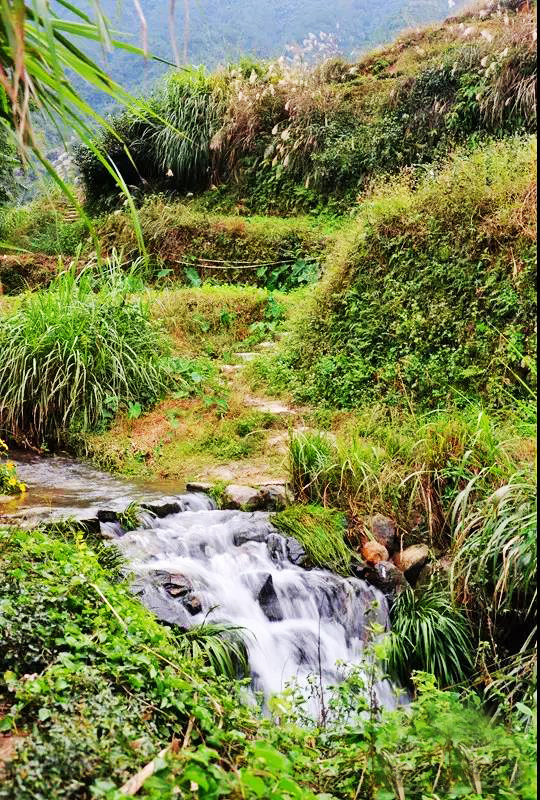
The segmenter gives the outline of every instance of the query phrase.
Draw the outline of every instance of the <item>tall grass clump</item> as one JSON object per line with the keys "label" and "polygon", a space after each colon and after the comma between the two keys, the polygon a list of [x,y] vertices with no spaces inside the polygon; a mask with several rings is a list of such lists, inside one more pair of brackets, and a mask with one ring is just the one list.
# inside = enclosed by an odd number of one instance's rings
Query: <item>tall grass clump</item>
{"label": "tall grass clump", "polygon": [[217,623],[204,623],[182,632],[172,632],[179,654],[184,659],[201,663],[210,666],[217,675],[223,675],[231,679],[249,675],[249,664],[248,655],[242,629],[228,624]]}
{"label": "tall grass clump", "polygon": [[195,186],[208,183],[212,159],[210,144],[212,137],[220,126],[225,107],[226,96],[224,84],[220,87],[217,77],[212,81],[203,68],[173,73],[167,79],[159,103],[161,112],[171,125],[156,128],[153,142],[159,165],[165,174],[169,169],[175,184]]}
{"label": "tall grass clump", "polygon": [[456,499],[453,512],[455,558],[453,564],[453,579],[456,592],[465,604],[478,608],[480,604],[492,616],[505,612],[517,613],[527,618],[533,617],[537,595],[536,581],[537,569],[537,506],[536,485],[526,478],[518,475],[500,487],[482,502],[475,501],[474,488],[475,481],[471,480]]}
{"label": "tall grass clump", "polygon": [[143,408],[154,403],[172,382],[167,343],[151,320],[148,306],[141,300],[128,297],[125,286],[103,283],[97,288],[92,270],[85,270],[78,277],[72,269],[59,275],[47,290],[26,295],[14,312],[0,319],[0,425],[15,439],[38,445],[44,443],[59,444],[70,433],[95,429],[105,424],[120,409],[137,402]]}
{"label": "tall grass clump", "polygon": [[300,542],[308,555],[311,565],[324,568],[343,575],[349,575],[352,555],[352,551],[347,547],[344,537],[346,523],[344,514],[334,510],[312,505],[305,506],[293,506],[272,516],[272,522],[284,535],[293,537]]}
{"label": "tall grass clump", "polygon": [[406,683],[414,670],[429,672],[438,678],[443,687],[461,682],[467,677],[473,665],[472,640],[469,624],[465,615],[453,604],[449,588],[440,583],[432,582],[428,587],[414,591],[408,587],[398,595],[391,609],[392,627],[389,646],[388,662],[390,673]]}

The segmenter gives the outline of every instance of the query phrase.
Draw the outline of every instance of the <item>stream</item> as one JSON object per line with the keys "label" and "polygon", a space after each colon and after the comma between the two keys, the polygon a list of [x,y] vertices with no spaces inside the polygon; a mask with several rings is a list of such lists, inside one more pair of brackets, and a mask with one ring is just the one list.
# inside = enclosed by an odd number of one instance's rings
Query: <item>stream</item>
{"label": "stream", "polygon": [[[99,528],[104,538],[115,542],[127,562],[135,595],[161,620],[184,629],[206,622],[221,622],[242,627],[248,652],[253,689],[262,691],[266,699],[294,684],[305,696],[308,713],[318,718],[321,711],[321,696],[327,687],[338,684],[343,678],[343,665],[359,664],[370,634],[367,626],[374,621],[389,629],[388,603],[382,593],[359,578],[344,578],[324,569],[304,569],[305,553],[297,540],[282,536],[271,524],[271,513],[217,510],[211,497],[201,493],[173,494],[171,485],[126,481],[69,458],[56,456],[45,458],[17,454],[13,459],[19,476],[29,487],[21,502],[1,508],[4,520],[28,526],[69,516],[84,520],[100,515]],[[132,501],[145,502],[149,510],[139,513],[137,529],[125,532],[113,517]],[[396,701],[391,685],[386,680],[373,687],[379,705],[395,707]],[[313,691],[313,675],[320,690]]]}

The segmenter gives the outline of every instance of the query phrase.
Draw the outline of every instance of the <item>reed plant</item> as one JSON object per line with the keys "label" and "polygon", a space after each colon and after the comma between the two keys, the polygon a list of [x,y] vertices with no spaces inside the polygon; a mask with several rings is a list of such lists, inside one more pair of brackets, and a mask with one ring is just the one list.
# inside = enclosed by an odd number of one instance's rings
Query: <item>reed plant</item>
{"label": "reed plant", "polygon": [[537,569],[537,508],[536,485],[522,475],[515,475],[481,503],[476,499],[475,486],[477,479],[473,478],[456,498],[453,509],[454,539],[455,555],[452,574],[455,592],[465,604],[481,605],[491,616],[503,612],[520,612],[526,617],[532,617],[537,597],[536,579]]}
{"label": "reed plant", "polygon": [[14,438],[36,445],[46,443],[59,444],[70,432],[94,430],[110,421],[119,410],[137,402],[144,408],[154,403],[174,382],[168,357],[169,349],[165,339],[151,319],[148,307],[143,300],[128,295],[125,284],[103,281],[89,268],[76,275],[74,268],[60,274],[47,290],[26,295],[13,313],[3,316],[0,322],[0,424]]}

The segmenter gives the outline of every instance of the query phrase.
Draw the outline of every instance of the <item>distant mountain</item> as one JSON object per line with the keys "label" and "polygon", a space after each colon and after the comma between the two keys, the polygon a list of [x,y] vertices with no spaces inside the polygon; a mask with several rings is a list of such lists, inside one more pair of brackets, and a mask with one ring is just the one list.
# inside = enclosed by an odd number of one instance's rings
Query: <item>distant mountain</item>
{"label": "distant mountain", "polygon": [[[467,3],[463,0],[438,0],[388,0],[376,3],[370,0],[233,0],[176,0],[175,16],[176,47],[181,61],[187,54],[187,62],[196,65],[203,64],[211,69],[219,65],[236,61],[244,55],[264,60],[285,54],[288,46],[301,44],[312,33],[318,38],[321,32],[325,34],[326,42],[346,56],[353,56],[390,40],[403,29],[441,20]],[[112,76],[127,88],[138,93],[147,91],[167,69],[166,64],[149,61],[144,64],[136,57],[120,50],[109,54],[97,54]],[[147,21],[149,51],[167,61],[174,61],[168,0],[139,0]],[[141,26],[133,0],[101,0],[101,4],[116,30],[121,31],[128,42],[141,45]],[[103,109],[103,98],[95,96],[95,104]],[[189,10],[189,23],[185,24],[185,9]]]}

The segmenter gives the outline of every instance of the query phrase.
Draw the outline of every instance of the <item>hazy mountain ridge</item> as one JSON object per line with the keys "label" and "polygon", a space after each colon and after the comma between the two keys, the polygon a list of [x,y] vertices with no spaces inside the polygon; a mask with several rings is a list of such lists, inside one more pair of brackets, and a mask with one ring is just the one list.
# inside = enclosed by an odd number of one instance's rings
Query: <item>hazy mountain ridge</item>
{"label": "hazy mountain ridge", "polygon": [[[318,37],[321,32],[331,35],[334,47],[347,56],[355,55],[390,40],[404,28],[444,19],[452,11],[447,0],[392,0],[382,5],[363,0],[336,0],[332,4],[319,0],[301,4],[285,0],[202,0],[189,1],[189,29],[187,39],[187,63],[202,64],[210,68],[248,56],[260,59],[278,57],[286,52],[288,46],[301,43],[311,33]],[[139,92],[149,91],[156,79],[168,69],[165,64],[149,60],[142,68],[139,59],[123,51],[115,51],[100,58],[114,78],[131,90]],[[175,61],[171,41],[168,4],[160,0],[140,0],[147,21],[149,51],[162,59]],[[120,6],[116,0],[103,0],[102,7],[116,30],[121,31],[128,41],[139,46],[142,42],[141,26],[133,0],[124,0]],[[182,61],[185,54],[184,4],[177,1],[175,31],[178,52]],[[464,7],[466,0],[457,0],[453,10]],[[96,104],[104,101],[96,96]]]}

